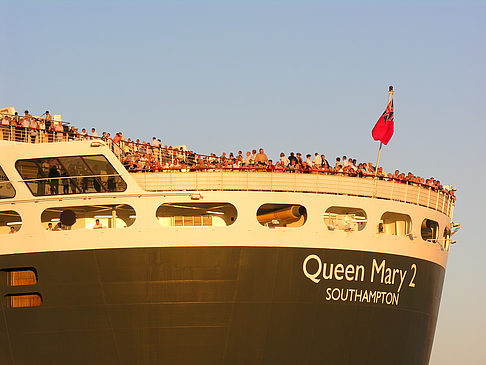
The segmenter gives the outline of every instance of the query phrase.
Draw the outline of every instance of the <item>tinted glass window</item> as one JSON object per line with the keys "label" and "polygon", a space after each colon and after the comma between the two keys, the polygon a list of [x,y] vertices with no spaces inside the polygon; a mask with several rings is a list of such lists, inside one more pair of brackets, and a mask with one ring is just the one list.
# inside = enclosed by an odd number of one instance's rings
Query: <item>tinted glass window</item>
{"label": "tinted glass window", "polygon": [[86,193],[115,192],[121,192],[126,190],[126,184],[113,167],[103,155],[96,155],[94,156],[78,156],[51,158],[44,158],[25,160],[20,160],[16,162],[16,167],[20,174],[31,191],[35,196],[77,194]]}
{"label": "tinted glass window", "polygon": [[15,190],[12,185],[9,181],[6,175],[1,167],[0,168],[0,199],[13,198],[16,194]]}
{"label": "tinted glass window", "polygon": [[19,308],[36,307],[42,305],[42,297],[37,293],[33,293],[29,294],[19,294],[9,295],[11,294],[5,296],[6,304],[7,308]]}

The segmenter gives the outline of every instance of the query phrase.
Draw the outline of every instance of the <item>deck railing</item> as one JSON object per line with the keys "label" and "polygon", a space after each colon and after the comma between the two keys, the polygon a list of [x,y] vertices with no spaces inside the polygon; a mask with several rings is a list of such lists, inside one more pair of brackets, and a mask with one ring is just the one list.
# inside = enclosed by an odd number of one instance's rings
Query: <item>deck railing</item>
{"label": "deck railing", "polygon": [[[180,168],[161,169],[162,164],[171,164],[175,162],[184,162],[186,166],[201,161],[217,163],[218,157],[204,155],[169,147],[155,147],[145,143],[141,144],[123,141],[116,143],[112,139],[76,134],[68,131],[65,124],[62,131],[16,126],[0,125],[0,140],[5,140],[29,143],[40,143],[63,142],[74,140],[103,140],[120,161],[124,163],[129,171],[152,172],[148,174],[131,174],[147,190],[250,190],[311,192],[360,196],[401,201],[434,209],[452,217],[454,199],[448,191],[440,191],[430,186],[399,180],[381,180],[370,177],[356,177],[343,174],[335,175],[320,171],[310,171],[311,173],[282,173],[262,167],[245,167],[234,169],[219,169],[194,167],[181,169],[191,171],[182,173]],[[129,166],[130,160],[138,155],[142,155],[149,158],[152,165],[141,169],[133,169]]]}
{"label": "deck railing", "polygon": [[433,209],[452,217],[454,202],[448,194],[435,191],[428,187],[375,179],[371,177],[363,178],[335,175],[313,174],[299,174],[264,172],[245,172],[207,171],[205,172],[182,172],[142,174],[132,173],[131,175],[142,188],[148,191],[212,191],[217,190],[232,191],[254,191],[287,192],[317,193],[365,197],[403,202]]}

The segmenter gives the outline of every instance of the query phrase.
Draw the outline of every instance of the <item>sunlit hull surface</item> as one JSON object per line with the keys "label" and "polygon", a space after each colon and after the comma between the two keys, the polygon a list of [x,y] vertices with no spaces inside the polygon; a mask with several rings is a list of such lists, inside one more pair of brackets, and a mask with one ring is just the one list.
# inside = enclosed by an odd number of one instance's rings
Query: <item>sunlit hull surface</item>
{"label": "sunlit hull surface", "polygon": [[[324,249],[249,247],[182,247],[91,250],[10,255],[0,257],[0,267],[36,267],[39,283],[34,287],[9,288],[8,293],[39,292],[43,298],[42,306],[35,308],[2,309],[3,314],[0,320],[0,362],[5,365],[50,364],[54,365],[95,364],[397,364],[426,364],[430,356],[445,269],[436,264],[408,257],[370,252]],[[397,271],[394,284],[387,284],[387,268],[401,269],[404,280]],[[5,286],[0,286],[2,296],[7,294]],[[335,267],[341,263],[344,268],[343,272]]]}

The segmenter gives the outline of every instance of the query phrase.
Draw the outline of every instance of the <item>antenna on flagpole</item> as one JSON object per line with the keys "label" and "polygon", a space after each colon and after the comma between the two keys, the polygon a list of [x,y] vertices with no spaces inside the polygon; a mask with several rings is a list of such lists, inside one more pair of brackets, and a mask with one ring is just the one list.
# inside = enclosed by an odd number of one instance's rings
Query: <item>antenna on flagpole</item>
{"label": "antenna on flagpole", "polygon": [[[383,142],[380,141],[380,144],[378,153],[377,162],[375,168],[375,179],[376,179],[378,171],[378,169],[381,153]],[[393,87],[394,86],[389,86],[389,97],[387,105],[389,104],[392,98],[393,92],[394,94]]]}

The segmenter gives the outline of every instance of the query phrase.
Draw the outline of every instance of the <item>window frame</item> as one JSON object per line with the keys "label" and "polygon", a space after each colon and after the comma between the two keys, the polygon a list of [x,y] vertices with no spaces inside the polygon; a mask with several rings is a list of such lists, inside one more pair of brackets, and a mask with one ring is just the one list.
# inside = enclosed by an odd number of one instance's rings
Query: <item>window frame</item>
{"label": "window frame", "polygon": [[[101,154],[87,155],[44,157],[24,159],[20,159],[15,162],[15,168],[32,194],[37,197],[57,195],[71,195],[105,193],[121,193],[127,191],[128,185],[122,176],[111,163],[105,155]],[[93,162],[89,162],[89,158],[102,157],[107,166],[107,170],[114,173],[95,173]],[[81,168],[89,173],[88,175],[72,173],[72,167],[68,166],[68,159],[73,159],[72,163],[76,163],[77,158],[82,164]],[[21,171],[27,163],[32,164],[31,168],[37,169],[37,177],[34,178],[26,177],[26,173]],[[59,168],[58,177],[49,177],[49,171],[45,168],[49,169],[54,165]],[[48,161],[55,161],[51,167]],[[88,191],[90,183],[94,188]],[[110,188],[110,184],[114,184],[115,188]],[[51,192],[47,194],[49,185]],[[106,177],[109,179],[105,182],[103,178]],[[54,189],[56,193],[51,193]]]}
{"label": "window frame", "polygon": [[15,198],[16,194],[16,190],[11,181],[6,174],[1,166],[0,167],[0,187],[5,186],[8,191],[9,187],[13,190],[13,195],[11,196],[3,196],[1,193],[2,190],[0,188],[0,195],[0,199],[10,199]]}

